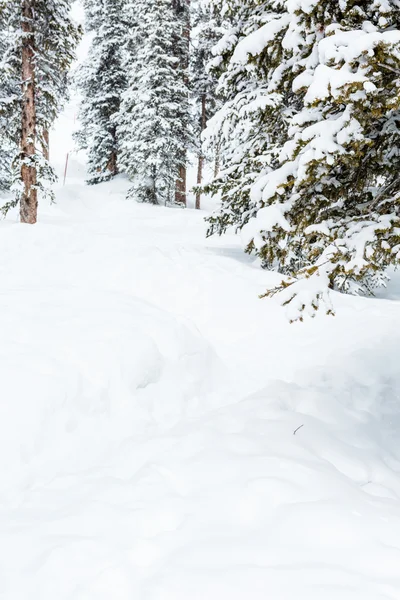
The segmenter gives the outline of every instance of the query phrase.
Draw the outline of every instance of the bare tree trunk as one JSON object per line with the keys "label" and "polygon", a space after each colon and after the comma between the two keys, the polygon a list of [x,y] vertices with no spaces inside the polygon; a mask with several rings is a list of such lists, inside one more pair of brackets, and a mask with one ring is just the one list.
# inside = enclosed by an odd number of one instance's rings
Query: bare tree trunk
{"label": "bare tree trunk", "polygon": [[[204,157],[201,144],[202,144],[201,136],[200,137],[200,153],[198,158],[198,162],[197,183],[199,187],[202,183],[203,177]],[[206,114],[206,94],[204,93],[201,99],[201,135],[206,128],[206,121],[207,123]],[[201,209],[201,194],[199,190],[196,195],[196,209]]]}
{"label": "bare tree trunk", "polygon": [[20,218],[22,223],[34,224],[37,220],[37,208],[38,204],[36,187],[37,181],[37,170],[33,161],[36,153],[36,116],[35,93],[35,65],[34,60],[35,50],[34,24],[36,0],[22,0],[22,30],[24,34],[22,42],[22,126],[20,143],[22,160],[21,175],[23,186],[20,203]]}
{"label": "bare tree trunk", "polygon": [[44,157],[48,162],[50,159],[50,155],[49,136],[49,131],[47,128],[43,133],[43,143],[44,141],[43,148],[43,153]]}

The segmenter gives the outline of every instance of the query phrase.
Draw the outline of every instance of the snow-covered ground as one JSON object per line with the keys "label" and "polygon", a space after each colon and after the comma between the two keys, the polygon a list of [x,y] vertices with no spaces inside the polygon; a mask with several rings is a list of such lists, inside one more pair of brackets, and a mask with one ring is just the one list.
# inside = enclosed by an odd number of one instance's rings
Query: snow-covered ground
{"label": "snow-covered ground", "polygon": [[[84,184],[84,158],[71,154],[66,186],[57,190],[57,205],[42,206],[37,227],[18,225],[14,214],[0,225],[0,598],[11,600],[400,600],[400,285],[394,280],[386,295],[374,300],[335,296],[336,318],[320,317],[303,324],[289,325],[281,308],[257,297],[276,276],[262,271],[241,249],[236,237],[205,240],[204,212],[139,205],[123,200],[128,184],[122,177],[111,184],[88,188]],[[61,118],[52,139],[52,155],[60,175],[72,144],[70,135],[76,110],[72,104]]]}

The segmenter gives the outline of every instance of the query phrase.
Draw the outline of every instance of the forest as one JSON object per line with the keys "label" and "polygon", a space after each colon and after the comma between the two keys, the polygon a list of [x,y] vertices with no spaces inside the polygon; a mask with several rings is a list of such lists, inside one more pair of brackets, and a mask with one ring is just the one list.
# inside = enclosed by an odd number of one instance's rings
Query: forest
{"label": "forest", "polygon": [[71,1],[8,0],[2,4],[0,26],[2,31],[1,104],[2,134],[0,183],[3,190],[13,187],[15,197],[4,206],[2,211],[19,202],[21,222],[36,223],[38,196],[52,193],[53,172],[49,158],[49,131],[68,96],[71,84],[77,86],[82,96],[75,144],[88,152],[88,184],[98,184],[124,172],[132,183],[127,196],[138,202],[176,206],[186,206],[188,165],[197,159],[196,207],[200,208],[202,192],[219,196],[221,205],[209,218],[209,235],[223,233],[230,227],[242,232],[245,251],[256,255],[264,266],[285,276],[279,285],[266,291],[267,296],[278,294],[283,305],[290,305],[291,320],[303,319],[304,313],[312,316],[321,304],[328,314],[335,312],[328,295],[331,289],[358,294],[373,294],[376,288],[385,284],[388,267],[396,265],[400,256],[399,217],[399,154],[400,18],[398,2],[279,1],[249,2],[237,0],[194,2],[187,0],[110,0],[85,2],[85,29],[94,34],[88,58],[70,80],[69,72],[83,28],[70,17]]}
{"label": "forest", "polygon": [[0,598],[13,600],[400,600],[400,369],[400,27],[400,0],[0,0]]}

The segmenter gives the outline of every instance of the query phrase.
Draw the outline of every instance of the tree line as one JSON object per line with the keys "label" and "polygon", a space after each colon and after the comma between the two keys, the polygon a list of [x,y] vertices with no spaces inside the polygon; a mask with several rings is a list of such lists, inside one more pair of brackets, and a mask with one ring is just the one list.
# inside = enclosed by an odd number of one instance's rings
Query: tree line
{"label": "tree line", "polygon": [[80,29],[70,18],[71,1],[67,0],[1,0],[0,5],[0,48],[1,52],[0,75],[0,189],[9,189],[13,183],[14,198],[3,207],[3,212],[20,203],[21,222],[35,224],[37,217],[38,193],[52,196],[51,185],[55,176],[48,159],[49,131],[66,98],[68,89],[67,75],[75,56],[75,50],[81,34]]}
{"label": "tree line", "polygon": [[[169,205],[186,206],[188,164],[191,156],[198,156],[198,184],[202,181],[204,160],[200,134],[216,107],[214,78],[206,69],[218,31],[212,27],[211,9],[202,3],[180,0],[84,0],[85,30],[93,35],[88,58],[71,79],[68,75],[83,31],[70,17],[72,0],[3,0],[0,4],[0,22],[1,42],[4,52],[0,65],[0,189],[15,189],[15,198],[4,207],[3,212],[19,203],[22,223],[36,223],[38,194],[50,194],[54,175],[49,160],[49,129],[65,103],[71,85],[77,86],[82,98],[79,114],[80,127],[75,136],[77,148],[86,150],[88,155],[88,185],[110,180],[120,172],[127,174],[133,183],[127,195],[138,201]],[[200,208],[200,190],[195,203]]]}
{"label": "tree line", "polygon": [[[197,208],[203,192],[217,196],[218,208],[208,219],[208,235],[222,234],[230,228],[241,233],[246,251],[258,257],[262,266],[282,274],[282,283],[266,292],[288,306],[292,321],[314,314],[321,305],[333,314],[329,290],[368,295],[387,281],[387,268],[398,266],[400,254],[400,0],[160,0],[85,0],[86,26],[93,36],[89,57],[74,78],[82,96],[76,144],[88,152],[88,183],[95,184],[113,178],[119,171],[127,174],[132,182],[128,197],[156,204],[185,205],[189,156],[198,156]],[[52,176],[47,154],[48,131],[67,94],[66,79],[81,32],[69,18],[69,0],[0,0],[0,42],[3,52],[0,93],[0,179],[2,187],[10,184],[10,155],[17,183],[17,202],[21,201],[21,219],[33,223],[37,191],[43,192]],[[202,183],[205,164],[214,164],[207,182]]]}

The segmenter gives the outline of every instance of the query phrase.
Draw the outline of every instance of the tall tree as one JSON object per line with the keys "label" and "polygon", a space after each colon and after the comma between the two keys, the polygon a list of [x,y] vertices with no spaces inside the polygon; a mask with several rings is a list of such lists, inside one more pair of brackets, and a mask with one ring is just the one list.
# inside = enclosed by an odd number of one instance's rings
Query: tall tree
{"label": "tall tree", "polygon": [[17,56],[12,51],[12,47],[9,31],[2,30],[0,37],[0,151],[0,192],[9,192],[12,184],[12,162],[17,153],[18,147],[19,134],[18,111],[15,110],[20,96],[20,66]]}
{"label": "tall tree", "polygon": [[280,144],[285,141],[290,116],[296,109],[296,100],[292,92],[289,78],[278,88],[282,73],[289,69],[282,52],[282,42],[288,27],[287,3],[283,0],[213,0],[213,5],[218,14],[223,15],[221,26],[223,33],[214,50],[215,56],[211,63],[212,70],[219,79],[217,90],[223,105],[210,121],[206,133],[206,147],[220,158],[220,169],[215,178],[206,186],[205,190],[221,198],[221,206],[209,219],[209,235],[216,233],[221,234],[229,227],[242,228],[258,210],[258,206],[252,199],[250,192],[260,173],[273,167],[277,162]]}
{"label": "tall tree", "polygon": [[22,86],[21,147],[21,178],[23,185],[20,201],[20,210],[21,222],[33,224],[37,219],[37,180],[36,149],[37,128],[36,91],[36,80],[37,76],[35,22],[36,0],[22,0],[21,30],[22,28],[21,42]]}
{"label": "tall tree", "polygon": [[121,146],[120,164],[122,169],[129,175],[133,183],[129,196],[141,201],[156,204],[173,204],[176,199],[176,180],[183,181],[182,172],[186,168],[187,150],[192,145],[188,84],[182,62],[182,57],[186,51],[185,22],[176,11],[170,0],[138,0],[135,4],[135,13],[136,23],[131,30],[130,47],[136,49],[135,56],[127,56],[128,86],[123,96],[120,113],[118,130]]}
{"label": "tall tree", "polygon": [[4,83],[11,86],[17,78],[22,82],[21,89],[5,102],[0,102],[2,108],[7,104],[7,110],[19,124],[17,128],[11,127],[6,135],[11,147],[16,144],[15,133],[18,132],[19,153],[15,161],[17,176],[15,205],[20,202],[21,222],[35,223],[37,219],[37,204],[38,192],[51,193],[47,188],[48,183],[54,181],[54,174],[40,148],[46,145],[45,141],[46,134],[60,109],[65,95],[65,75],[75,57],[75,49],[80,37],[80,31],[70,17],[71,0],[0,0],[0,30],[7,33],[7,49],[2,66],[2,74],[6,76]]}
{"label": "tall tree", "polygon": [[109,180],[118,173],[118,152],[119,148],[117,136],[118,117],[122,94],[126,87],[126,78],[123,63],[123,47],[126,30],[123,22],[124,10],[124,0],[102,0],[94,5],[90,3],[86,5],[87,9],[86,17],[87,29],[95,31],[88,58],[86,62],[79,70],[77,76],[77,83],[83,97],[79,115],[81,127],[76,136],[79,147],[88,149],[88,184],[94,184]]}
{"label": "tall tree", "polygon": [[[187,88],[187,94],[189,94],[189,75],[190,53],[191,22],[190,13],[191,0],[172,0],[172,5],[176,15],[178,27],[176,31],[176,37],[175,44],[176,54],[179,61],[178,65],[184,84]],[[187,172],[188,152],[189,148],[186,144],[184,136],[182,136],[182,146],[180,150],[181,158],[181,163],[176,184],[175,200],[179,204],[187,205]]]}
{"label": "tall tree", "polygon": [[[215,113],[219,105],[218,98],[216,93],[217,79],[209,68],[213,55],[212,51],[221,34],[220,19],[215,9],[207,2],[201,0],[192,3],[192,42],[190,67],[190,75],[191,91],[195,106],[195,131],[197,139],[196,149],[198,162],[197,175],[196,209],[200,209],[201,201],[201,194],[200,187],[203,181],[203,173],[206,158],[202,141],[202,134],[206,128],[207,122]],[[214,163],[218,163],[218,148],[214,154]]]}

